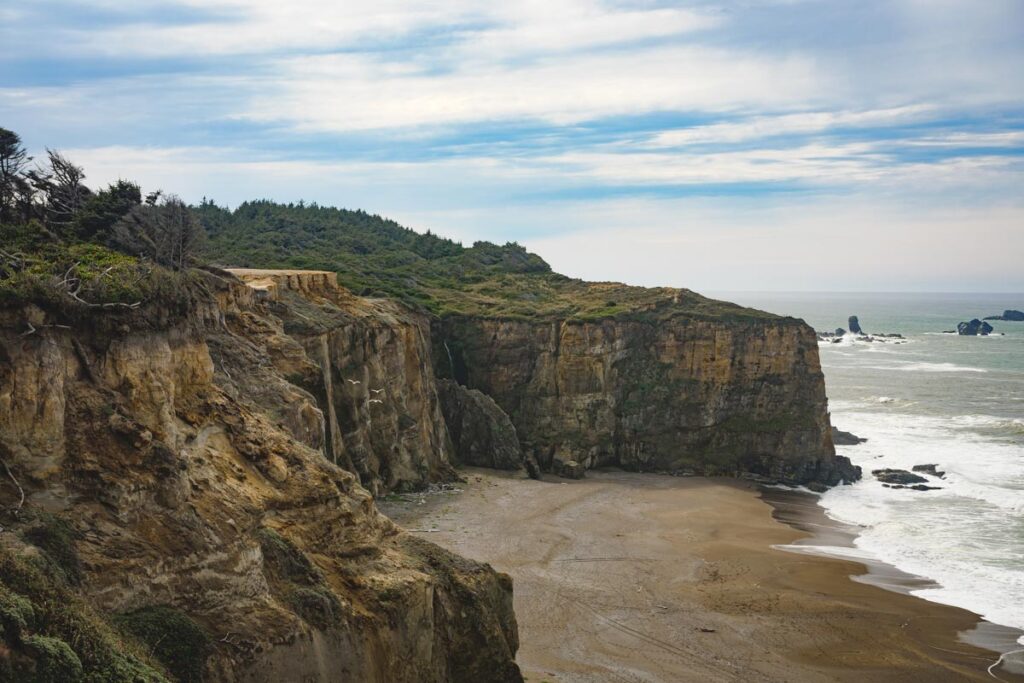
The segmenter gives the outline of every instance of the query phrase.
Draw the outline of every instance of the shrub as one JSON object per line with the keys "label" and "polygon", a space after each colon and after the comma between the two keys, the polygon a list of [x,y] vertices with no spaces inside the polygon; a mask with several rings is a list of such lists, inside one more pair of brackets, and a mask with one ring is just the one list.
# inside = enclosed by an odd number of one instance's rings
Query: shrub
{"label": "shrub", "polygon": [[83,680],[83,669],[81,661],[69,645],[61,639],[39,635],[34,635],[26,638],[24,642],[26,648],[34,654],[35,664],[35,675],[33,679],[34,683],[72,683]]}
{"label": "shrub", "polygon": [[209,637],[202,627],[181,611],[168,606],[153,606],[115,617],[115,622],[125,631],[136,637],[148,646],[153,655],[182,683],[198,683],[202,680],[205,661],[212,651],[212,645]]}

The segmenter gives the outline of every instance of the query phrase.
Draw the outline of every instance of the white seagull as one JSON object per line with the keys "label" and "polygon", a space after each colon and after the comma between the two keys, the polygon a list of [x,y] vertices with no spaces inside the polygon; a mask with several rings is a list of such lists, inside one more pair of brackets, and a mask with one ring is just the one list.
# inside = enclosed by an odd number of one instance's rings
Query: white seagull
{"label": "white seagull", "polygon": [[378,403],[383,404],[383,401],[378,399],[371,399],[370,398],[369,403]]}
{"label": "white seagull", "polygon": [[384,392],[386,390],[382,389],[371,389],[370,392],[374,394],[379,394]]}
{"label": "white seagull", "polygon": [[348,382],[354,385],[358,385],[362,383],[359,381],[353,380],[351,379],[347,379],[347,383]]}

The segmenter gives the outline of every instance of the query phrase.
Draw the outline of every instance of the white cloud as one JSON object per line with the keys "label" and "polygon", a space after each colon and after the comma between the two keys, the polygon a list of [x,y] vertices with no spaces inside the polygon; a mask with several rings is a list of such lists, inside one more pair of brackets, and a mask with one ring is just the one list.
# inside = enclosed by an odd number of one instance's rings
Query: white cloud
{"label": "white cloud", "polygon": [[825,87],[811,62],[795,57],[775,58],[708,48],[668,46],[643,48],[625,53],[596,53],[579,55],[572,59],[550,58],[519,65],[487,64],[440,74],[422,66],[383,64],[362,55],[336,55],[293,58],[283,62],[283,73],[247,104],[243,116],[258,121],[291,122],[304,131],[344,131],[416,126],[430,126],[526,118],[564,125],[603,117],[644,113],[652,111],[723,110],[763,107],[787,107],[814,100]]}
{"label": "white cloud", "polygon": [[651,137],[643,146],[657,148],[709,143],[735,143],[784,135],[821,133],[838,127],[867,128],[897,125],[920,120],[936,113],[933,105],[917,104],[892,108],[861,111],[827,111],[809,112],[772,116],[760,116],[736,122],[720,123],[663,131]]}

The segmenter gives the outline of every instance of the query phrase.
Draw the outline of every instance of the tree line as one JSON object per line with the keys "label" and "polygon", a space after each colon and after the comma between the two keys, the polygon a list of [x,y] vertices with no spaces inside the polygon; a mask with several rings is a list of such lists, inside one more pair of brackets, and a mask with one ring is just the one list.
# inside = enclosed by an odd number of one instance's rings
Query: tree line
{"label": "tree line", "polygon": [[[35,244],[85,242],[103,244],[119,251],[177,270],[186,269],[194,262],[204,239],[204,230],[191,209],[179,197],[156,191],[143,196],[140,185],[127,180],[119,180],[101,189],[93,190],[84,184],[86,177],[84,170],[58,151],[47,148],[45,158],[38,161],[28,154],[19,135],[0,126],[0,224],[6,228],[3,234],[18,236],[21,241]],[[6,245],[0,243],[0,250],[13,258]]]}

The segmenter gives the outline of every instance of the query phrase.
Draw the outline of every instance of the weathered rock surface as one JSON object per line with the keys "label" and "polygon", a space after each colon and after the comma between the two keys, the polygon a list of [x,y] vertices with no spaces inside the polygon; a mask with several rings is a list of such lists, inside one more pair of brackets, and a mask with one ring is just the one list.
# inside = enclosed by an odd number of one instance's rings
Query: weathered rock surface
{"label": "weathered rock surface", "polygon": [[885,484],[902,485],[908,485],[926,483],[927,479],[921,476],[917,475],[905,470],[885,468],[883,469],[872,470],[872,475],[877,479]]}
{"label": "weathered rock surface", "polygon": [[[101,313],[68,329],[43,325],[65,323],[40,310],[0,309],[0,456],[25,490],[27,510],[46,510],[71,524],[81,580],[76,590],[102,613],[120,614],[151,606],[169,606],[187,614],[209,634],[213,650],[203,663],[207,681],[521,681],[514,657],[518,642],[509,577],[408,535],[378,513],[360,478],[380,487],[411,480],[424,481],[447,468],[443,455],[432,461],[421,449],[446,446],[447,437],[436,401],[414,354],[424,345],[423,328],[394,311],[391,318],[359,316],[367,302],[317,302],[317,316],[326,310],[348,325],[315,334],[284,334],[288,292],[260,293],[226,276],[210,275],[204,285],[211,293],[205,302],[181,316],[165,315],[165,329],[137,326],[133,318]],[[380,416],[363,403],[368,397],[343,387],[324,392],[342,417],[334,418],[307,386],[316,375],[337,384],[354,377],[366,388],[384,385],[392,395]],[[0,505],[17,504],[19,492],[6,476],[0,486]],[[5,522],[0,553],[12,552],[19,526]],[[333,463],[347,458],[366,462],[358,477]],[[342,424],[346,410],[383,427]],[[392,434],[395,451],[383,457],[377,434]],[[310,359],[303,346],[327,345],[322,358]],[[22,336],[26,316],[40,321],[35,334]]]}
{"label": "weathered rock surface", "polygon": [[864,334],[859,323],[858,316],[854,315],[849,317],[848,322],[848,327],[851,333],[856,334]]}
{"label": "weathered rock surface", "polygon": [[970,322],[960,322],[957,327],[957,334],[964,336],[978,336],[976,335],[986,336],[995,330],[989,323],[973,318]]}
{"label": "weathered rock surface", "polygon": [[984,320],[991,320],[1014,321],[1019,322],[1024,321],[1024,311],[1008,309],[1004,311],[1002,315],[990,316],[984,318]]}
{"label": "weathered rock surface", "polygon": [[442,409],[454,447],[456,459],[462,464],[508,470],[518,470],[524,466],[523,452],[515,428],[508,416],[491,398],[476,390],[468,389],[451,380],[438,380],[438,388]]}
{"label": "weathered rock surface", "polygon": [[834,426],[832,426],[831,431],[833,443],[836,445],[857,445],[861,443],[867,442],[867,438],[859,437],[849,432],[843,431],[838,429]]}
{"label": "weathered rock surface", "polygon": [[[393,302],[357,297],[337,285],[335,273],[312,271],[274,271],[240,269],[228,271],[242,278],[266,303],[268,315],[242,314],[230,321],[242,337],[263,345],[275,370],[310,395],[304,415],[296,413],[301,402],[281,401],[281,388],[256,386],[261,405],[289,425],[294,435],[308,445],[323,451],[330,460],[359,475],[361,484],[376,496],[386,492],[415,490],[429,483],[452,480],[451,445],[435,387],[430,352],[428,320]],[[322,418],[318,427],[317,408]]]}
{"label": "weathered rock surface", "polygon": [[556,459],[552,464],[552,472],[558,476],[569,479],[582,479],[585,475],[585,469],[583,465],[573,460],[564,461]]}
{"label": "weathered rock surface", "polygon": [[608,465],[643,471],[695,470],[707,474],[734,474],[747,471],[794,483],[820,482],[830,485],[857,480],[860,471],[834,452],[815,332],[801,321],[781,318],[730,321],[672,318],[655,320],[549,321],[500,320],[452,316],[437,322],[434,331],[435,362],[439,376],[449,376],[492,397],[511,418],[525,451],[534,454],[543,469],[554,471],[554,463],[574,461],[586,468]]}
{"label": "weathered rock surface", "polygon": [[921,472],[940,478],[944,478],[945,472],[937,469],[939,465],[933,464],[923,464],[919,465],[912,466],[912,471],[917,472]]}

